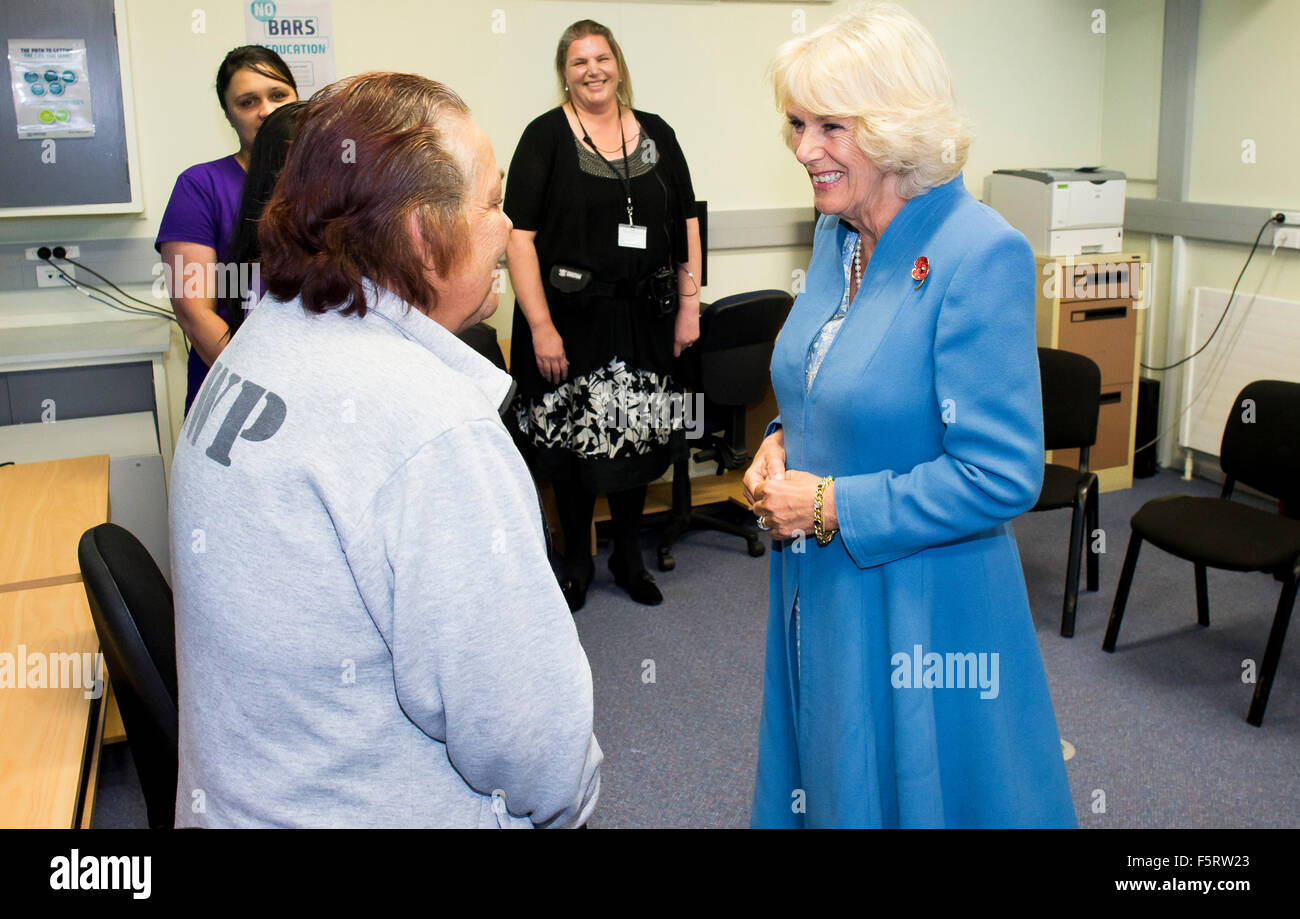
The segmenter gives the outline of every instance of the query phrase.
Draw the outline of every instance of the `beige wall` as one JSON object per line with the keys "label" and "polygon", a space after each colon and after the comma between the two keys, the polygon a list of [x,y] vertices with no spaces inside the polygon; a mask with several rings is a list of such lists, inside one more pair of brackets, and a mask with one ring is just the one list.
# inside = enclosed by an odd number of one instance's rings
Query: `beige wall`
{"label": "beige wall", "polygon": [[1163,37],[1164,0],[1127,0],[1122,4],[1110,4],[1107,21],[1101,138],[1101,160],[1108,167],[1126,172],[1129,196],[1155,198],[1157,164]]}
{"label": "beige wall", "polygon": [[[664,115],[674,127],[689,158],[697,188],[715,210],[802,206],[809,201],[806,178],[779,140],[780,120],[763,73],[774,51],[800,21],[809,31],[849,4],[812,5],[749,3],[575,3],[544,0],[461,0],[430,3],[426,0],[337,0],[333,5],[339,75],[370,69],[413,70],[444,81],[461,93],[489,134],[500,162],[507,164],[523,125],[557,101],[552,56],[562,27],[582,16],[594,16],[612,27],[630,61],[638,106]],[[1093,0],[909,0],[905,4],[933,31],[951,65],[959,102],[975,123],[977,138],[966,174],[969,186],[978,189],[986,172],[1001,166],[1096,160],[1098,153],[1105,37],[1089,29]],[[145,212],[139,217],[57,218],[0,221],[0,243],[75,234],[78,238],[152,236],[176,175],[190,164],[234,152],[236,139],[220,114],[211,86],[217,64],[228,49],[245,41],[241,2],[206,5],[206,33],[192,32],[191,6],[167,0],[127,0]],[[505,33],[492,32],[494,10],[505,9]]]}
{"label": "beige wall", "polygon": [[[1292,0],[1212,0],[1202,3],[1189,197],[1197,201],[1300,210],[1300,107],[1295,103],[1297,43],[1300,38],[1300,4]],[[1256,163],[1243,163],[1243,141],[1254,140]]]}
{"label": "beige wall", "polygon": [[[1201,4],[1188,198],[1195,202],[1300,210],[1300,107],[1290,102],[1295,39],[1300,33],[1300,4],[1290,0],[1206,0]],[[1105,79],[1102,148],[1108,164],[1139,178],[1155,178],[1164,0],[1128,0],[1110,13]],[[1231,290],[1249,252],[1250,246],[1187,239],[1183,276],[1171,278],[1172,240],[1133,233],[1125,237],[1127,250],[1154,254],[1156,265],[1154,294],[1147,327],[1152,365],[1166,365],[1168,347],[1181,358],[1204,342],[1168,341],[1171,302],[1190,303],[1190,291],[1197,286]],[[1300,301],[1300,252],[1261,247],[1239,286],[1239,299],[1255,295]],[[1154,198],[1154,183],[1133,182],[1129,194]],[[1161,429],[1174,425],[1179,401],[1167,402]],[[1242,140],[1255,141],[1255,163],[1242,162]]]}
{"label": "beige wall", "polygon": [[[555,102],[552,60],[557,35],[568,22],[591,15],[613,28],[630,60],[639,107],[662,114],[674,126],[689,159],[698,195],[717,210],[808,206],[807,178],[779,140],[780,119],[762,75],[772,54],[801,21],[810,30],[849,4],[573,2],[550,0],[369,0],[334,0],[333,9],[339,75],[370,69],[409,69],[446,81],[465,97],[488,132],[502,166],[507,164],[523,125]],[[1154,147],[1149,138],[1122,139],[1110,128],[1131,117],[1124,79],[1142,76],[1147,111],[1158,89],[1160,4],[1128,0],[1133,16],[1111,8],[1105,34],[1092,31],[1095,0],[903,0],[934,34],[951,66],[959,103],[975,125],[975,140],[964,178],[977,195],[987,172],[1000,167],[1105,164],[1154,173]],[[192,5],[163,0],[126,0],[145,210],[141,216],[0,220],[0,243],[153,236],[176,174],[191,164],[233,152],[236,144],[210,89],[216,67],[226,50],[244,42],[242,3],[205,4],[206,33],[192,32]],[[791,248],[713,253],[706,299],[760,287],[789,287],[793,271],[806,265],[807,251]],[[0,293],[0,325],[42,317],[67,322],[100,315],[104,309],[69,292]],[[184,382],[183,355],[177,338],[168,364],[174,419],[179,421]],[[1261,35],[1281,61],[1283,15],[1268,11]],[[494,9],[505,10],[505,33],[492,31]],[[504,307],[494,322],[508,335],[509,310]],[[1125,62],[1134,57],[1145,60],[1140,70]]]}

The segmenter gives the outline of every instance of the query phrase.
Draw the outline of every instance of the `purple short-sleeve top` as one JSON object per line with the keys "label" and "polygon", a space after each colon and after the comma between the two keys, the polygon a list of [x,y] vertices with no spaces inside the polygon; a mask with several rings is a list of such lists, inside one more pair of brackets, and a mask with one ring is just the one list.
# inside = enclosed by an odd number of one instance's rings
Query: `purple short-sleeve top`
{"label": "purple short-sleeve top", "polygon": [[[233,154],[216,160],[195,165],[183,171],[177,179],[161,221],[154,248],[159,251],[164,242],[188,242],[209,246],[215,250],[219,261],[228,259],[242,195],[245,172]],[[208,368],[196,351],[192,350],[189,358],[186,412],[204,379]]]}

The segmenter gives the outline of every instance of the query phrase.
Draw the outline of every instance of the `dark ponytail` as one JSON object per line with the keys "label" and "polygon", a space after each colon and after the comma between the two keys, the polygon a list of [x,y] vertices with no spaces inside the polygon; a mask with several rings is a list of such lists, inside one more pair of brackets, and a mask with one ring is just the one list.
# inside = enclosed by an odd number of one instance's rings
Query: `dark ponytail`
{"label": "dark ponytail", "polygon": [[[309,107],[309,102],[295,101],[281,106],[267,116],[257,134],[252,147],[239,210],[228,258],[230,263],[240,267],[239,276],[244,279],[243,267],[260,261],[261,254],[258,239],[258,222],[288,155],[290,144],[297,135],[301,120]],[[218,314],[229,326],[229,335],[233,336],[245,319],[244,296],[260,297],[261,290],[233,291],[218,300]]]}

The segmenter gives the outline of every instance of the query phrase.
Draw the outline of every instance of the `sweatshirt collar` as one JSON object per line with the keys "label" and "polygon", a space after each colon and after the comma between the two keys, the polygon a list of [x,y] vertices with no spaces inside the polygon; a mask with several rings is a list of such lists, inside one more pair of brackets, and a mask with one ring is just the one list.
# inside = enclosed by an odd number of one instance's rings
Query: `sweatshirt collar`
{"label": "sweatshirt collar", "polygon": [[514,395],[515,385],[510,375],[502,371],[447,329],[388,290],[364,281],[369,312],[392,326],[404,337],[424,347],[454,371],[467,378],[500,413],[505,411]]}

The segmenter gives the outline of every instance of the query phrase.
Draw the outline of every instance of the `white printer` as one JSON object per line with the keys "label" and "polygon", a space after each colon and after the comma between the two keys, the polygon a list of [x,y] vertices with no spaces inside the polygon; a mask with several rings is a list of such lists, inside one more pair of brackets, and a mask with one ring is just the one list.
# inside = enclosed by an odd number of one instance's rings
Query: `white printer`
{"label": "white printer", "polygon": [[1013,170],[999,169],[985,179],[984,203],[995,209],[1014,227],[1025,235],[1036,253],[1052,256],[1064,256],[1121,251],[1126,185],[1125,173],[1094,167],[1075,169],[1054,168]]}

